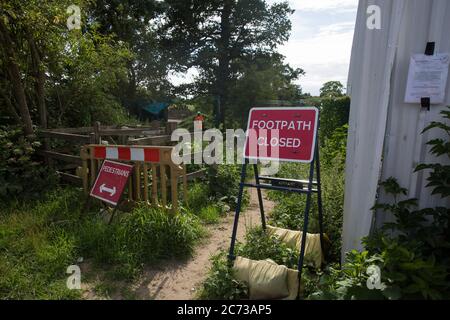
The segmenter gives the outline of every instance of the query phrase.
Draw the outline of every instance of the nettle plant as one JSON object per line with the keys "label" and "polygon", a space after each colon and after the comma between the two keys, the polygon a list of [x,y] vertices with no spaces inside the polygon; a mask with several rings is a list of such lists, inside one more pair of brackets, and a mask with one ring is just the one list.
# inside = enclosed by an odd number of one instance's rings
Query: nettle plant
{"label": "nettle plant", "polygon": [[[380,184],[387,194],[392,196],[393,203],[377,203],[372,210],[381,210],[392,215],[395,221],[386,223],[371,235],[363,239],[366,251],[362,252],[353,251],[347,255],[345,264],[339,269],[331,269],[329,273],[323,276],[318,286],[320,290],[312,294],[310,298],[365,299],[371,298],[404,299],[445,299],[450,297],[450,232],[449,227],[450,209],[445,207],[425,208],[419,210],[416,198],[401,200],[407,194],[407,190],[399,185],[395,178],[390,178]],[[442,198],[448,198],[450,190],[450,165],[440,163],[419,164],[414,171],[429,170],[427,187],[431,188],[431,193]],[[424,132],[434,129],[443,130],[447,135],[446,139],[439,138],[431,140],[427,144],[432,146],[430,152],[440,159],[446,156],[447,164],[450,157],[450,126],[443,122],[433,122],[422,131]],[[367,270],[369,263],[380,267],[381,285],[379,289],[370,289],[367,285],[367,280],[370,276]],[[450,120],[450,108],[441,112],[445,121]]]}

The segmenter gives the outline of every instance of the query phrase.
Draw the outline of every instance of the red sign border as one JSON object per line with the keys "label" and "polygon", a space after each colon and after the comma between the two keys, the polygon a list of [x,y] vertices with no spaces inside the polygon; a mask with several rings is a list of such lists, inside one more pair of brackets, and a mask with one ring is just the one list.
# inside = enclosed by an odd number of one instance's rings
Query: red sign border
{"label": "red sign border", "polygon": [[[246,138],[244,148],[244,159],[255,160],[266,160],[283,162],[306,163],[310,163],[314,160],[316,144],[316,140],[318,128],[319,110],[317,107],[309,106],[295,106],[291,107],[255,107],[250,109],[248,119],[246,134]],[[313,149],[311,153],[311,158],[308,160],[297,160],[281,158],[265,157],[251,157],[245,155],[247,147],[247,144],[249,136],[249,130],[252,110],[275,110],[279,111],[288,110],[314,110],[316,114],[315,115],[315,126],[313,139],[312,143]]]}
{"label": "red sign border", "polygon": [[[129,167],[131,167],[132,171],[131,169],[130,174],[131,175],[134,169],[134,165],[131,165],[115,161],[110,161],[112,160],[105,159],[103,162],[101,167],[98,173],[95,181],[91,188],[90,195],[91,196],[95,198],[108,203],[114,206],[117,206],[119,203],[122,196],[122,193],[121,195],[118,202],[116,203],[113,202],[107,199],[102,198],[94,194],[93,193],[94,188],[96,185],[100,176],[100,174],[106,161],[107,162],[122,165]],[[127,179],[127,183],[130,178],[130,176]]]}

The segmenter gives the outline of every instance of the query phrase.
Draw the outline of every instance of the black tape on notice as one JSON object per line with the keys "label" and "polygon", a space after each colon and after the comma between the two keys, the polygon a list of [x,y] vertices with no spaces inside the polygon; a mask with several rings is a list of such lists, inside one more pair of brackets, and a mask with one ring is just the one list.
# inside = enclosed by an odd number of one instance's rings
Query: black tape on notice
{"label": "black tape on notice", "polygon": [[435,42],[427,42],[426,48],[425,51],[425,55],[434,55],[435,47]]}

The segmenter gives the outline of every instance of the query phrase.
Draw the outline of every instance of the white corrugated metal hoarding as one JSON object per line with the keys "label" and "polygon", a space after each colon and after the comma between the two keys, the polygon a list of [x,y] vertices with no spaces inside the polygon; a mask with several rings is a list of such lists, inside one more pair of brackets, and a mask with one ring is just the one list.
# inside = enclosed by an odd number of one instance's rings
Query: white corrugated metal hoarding
{"label": "white corrugated metal hoarding", "polygon": [[[450,81],[447,81],[445,104],[431,106],[431,110],[427,111],[418,104],[405,104],[404,99],[410,58],[412,54],[424,52],[427,42],[432,41],[436,43],[435,53],[450,52],[450,0],[378,0],[372,1],[360,0],[359,4],[353,44],[349,75],[348,89],[351,99],[349,134],[347,150],[343,237],[342,254],[354,248],[361,249],[361,237],[366,236],[375,225],[379,225],[388,218],[382,213],[377,213],[376,218],[370,209],[376,201],[378,182],[391,176],[396,177],[401,185],[409,189],[408,197],[418,197],[421,208],[438,205],[449,206],[449,201],[444,201],[435,196],[430,196],[430,190],[425,190],[426,174],[412,172],[418,163],[444,161],[444,158],[433,159],[425,142],[443,134],[435,130],[423,135],[420,134],[425,125],[434,120],[441,120],[439,113],[446,105],[450,105]],[[368,15],[367,11],[368,5],[378,5],[381,10],[381,29],[368,29],[366,25]],[[382,193],[378,195],[381,202],[391,201]]]}

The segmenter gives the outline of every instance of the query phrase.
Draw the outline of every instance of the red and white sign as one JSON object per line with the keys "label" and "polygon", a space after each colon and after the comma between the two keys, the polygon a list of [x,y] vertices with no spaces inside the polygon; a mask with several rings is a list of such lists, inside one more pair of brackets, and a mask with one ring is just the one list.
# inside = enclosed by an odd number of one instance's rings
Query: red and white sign
{"label": "red and white sign", "polygon": [[246,143],[244,149],[244,158],[262,160],[273,160],[293,162],[303,162],[308,163],[313,160],[315,147],[319,112],[317,108],[313,107],[280,107],[278,108],[252,108],[250,111],[247,129]]}
{"label": "red and white sign", "polygon": [[120,199],[129,177],[133,169],[133,166],[121,163],[105,160],[102,165],[95,182],[91,190],[90,195],[115,206],[117,205]]}
{"label": "red and white sign", "polygon": [[158,163],[160,160],[160,148],[147,147],[113,146],[95,146],[93,152],[93,156],[97,159],[107,159],[129,161],[141,161]]}

